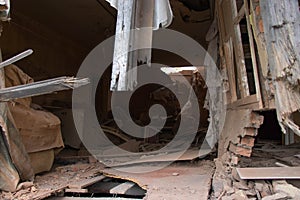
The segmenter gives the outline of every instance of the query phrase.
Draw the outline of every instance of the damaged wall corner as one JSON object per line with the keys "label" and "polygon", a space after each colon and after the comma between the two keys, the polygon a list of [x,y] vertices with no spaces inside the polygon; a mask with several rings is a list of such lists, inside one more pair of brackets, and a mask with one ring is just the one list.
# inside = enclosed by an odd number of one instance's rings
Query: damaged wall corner
{"label": "damaged wall corner", "polygon": [[[33,170],[31,166],[29,157],[25,150],[25,148],[21,140],[20,134],[16,128],[14,121],[8,108],[7,103],[0,102],[0,123],[2,131],[1,132],[1,149],[4,151],[1,151],[1,164],[7,167],[1,167],[0,177],[4,179],[1,183],[7,183],[1,186],[1,190],[11,191],[15,191],[20,180],[33,180],[34,177]],[[4,88],[5,86],[4,69],[0,69],[0,88]],[[11,177],[5,177],[9,174],[11,174]],[[1,55],[0,60],[2,60]]]}
{"label": "damaged wall corner", "polygon": [[260,1],[264,29],[267,46],[267,50],[269,62],[269,66],[272,77],[273,84],[275,88],[275,101],[277,112],[278,121],[282,127],[282,131],[286,133],[288,127],[290,129],[295,133],[300,136],[300,128],[292,121],[291,116],[292,113],[298,111],[300,108],[300,94],[299,90],[300,72],[300,52],[299,48],[300,38],[300,24],[299,20],[300,14],[298,1],[292,0],[283,1],[277,0],[272,1]]}

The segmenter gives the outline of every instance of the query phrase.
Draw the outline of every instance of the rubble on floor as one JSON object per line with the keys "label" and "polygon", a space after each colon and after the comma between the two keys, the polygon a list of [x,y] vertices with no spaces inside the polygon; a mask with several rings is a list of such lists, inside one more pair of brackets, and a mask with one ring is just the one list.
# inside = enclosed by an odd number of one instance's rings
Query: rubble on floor
{"label": "rubble on floor", "polygon": [[204,200],[208,198],[211,184],[211,179],[214,172],[214,163],[211,161],[177,162],[160,170],[147,173],[128,173],[123,170],[130,170],[136,172],[140,172],[144,170],[154,170],[161,165],[157,163],[127,166],[116,168],[107,168],[102,164],[89,159],[91,161],[83,160],[75,164],[58,166],[53,168],[51,172],[36,176],[35,181],[20,184],[17,192],[0,192],[0,198],[6,200],[12,199],[25,200],[37,200],[52,197],[48,199],[78,199],[74,197],[84,197],[92,199],[103,197],[110,199],[109,197],[129,199],[184,199],[188,198],[199,199],[199,197]]}
{"label": "rubble on floor", "polygon": [[[214,174],[212,199],[259,199],[268,200],[291,199],[300,199],[300,183],[298,170],[300,169],[300,160],[297,156],[300,152],[299,144],[295,144],[287,146],[282,146],[284,145],[274,143],[274,141],[261,141],[256,144],[252,150],[251,157],[238,156],[239,160],[237,164],[233,165],[229,163],[224,167],[220,160],[216,160],[216,174]],[[251,173],[246,176],[248,177],[241,177],[236,168],[238,168],[251,170]],[[281,168],[280,173],[267,173],[259,175],[260,170],[271,170],[274,169]],[[288,170],[284,170],[287,168],[291,168]]]}

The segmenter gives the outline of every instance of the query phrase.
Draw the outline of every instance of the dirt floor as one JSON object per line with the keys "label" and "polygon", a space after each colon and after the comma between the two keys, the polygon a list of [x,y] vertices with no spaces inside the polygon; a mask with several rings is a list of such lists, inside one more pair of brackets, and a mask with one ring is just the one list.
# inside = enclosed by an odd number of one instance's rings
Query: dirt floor
{"label": "dirt floor", "polygon": [[[232,174],[229,178],[224,176],[224,180],[232,184],[225,185],[218,196],[214,187],[215,169],[216,168],[214,160],[216,156],[214,152],[201,159],[197,159],[177,161],[167,166],[163,166],[164,162],[153,162],[146,160],[148,162],[143,162],[131,163],[110,168],[105,166],[89,155],[83,150],[66,149],[59,154],[51,171],[36,176],[34,182],[27,182],[23,183],[18,187],[18,191],[13,193],[5,192],[0,193],[0,198],[7,200],[15,199],[20,200],[26,200],[49,199],[53,200],[104,199],[147,199],[151,200],[162,199],[225,199],[262,199],[266,200],[281,199],[298,199],[300,192],[300,183],[299,179],[275,180],[271,179],[259,180],[254,179],[250,180],[244,180],[240,178],[238,174]],[[259,140],[254,147],[251,157],[240,157],[238,168],[249,168],[254,167],[258,168],[269,167],[300,167],[300,144],[285,146],[281,145],[280,141]]]}

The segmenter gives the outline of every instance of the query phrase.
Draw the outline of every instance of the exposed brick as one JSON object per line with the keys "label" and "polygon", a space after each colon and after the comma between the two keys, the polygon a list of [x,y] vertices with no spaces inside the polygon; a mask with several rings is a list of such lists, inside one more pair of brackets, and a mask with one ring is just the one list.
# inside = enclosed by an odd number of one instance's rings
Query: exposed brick
{"label": "exposed brick", "polygon": [[235,179],[237,181],[241,181],[242,180],[238,174],[236,168],[233,168],[231,174],[233,179]]}
{"label": "exposed brick", "polygon": [[245,127],[250,128],[258,128],[262,125],[260,124],[263,124],[264,117],[254,112],[252,112],[249,118],[249,122],[248,120],[247,124],[245,124]]}
{"label": "exposed brick", "polygon": [[249,147],[253,147],[254,146],[255,138],[250,136],[246,136],[242,138],[241,139],[240,145],[241,143],[241,145],[245,145]]}
{"label": "exposed brick", "polygon": [[260,6],[258,6],[255,8],[255,12],[257,16],[260,16],[260,10],[261,12]]}
{"label": "exposed brick", "polygon": [[232,156],[231,159],[231,164],[233,165],[237,165],[239,160],[240,159],[236,156]]}
{"label": "exposed brick", "polygon": [[256,128],[245,128],[244,131],[243,136],[247,136],[245,135],[249,136],[253,136],[253,137],[257,135],[258,131]]}
{"label": "exposed brick", "polygon": [[260,19],[258,23],[259,31],[262,33],[264,33],[264,27],[262,19],[261,20]]}
{"label": "exposed brick", "polygon": [[244,156],[246,157],[250,157],[252,152],[252,149],[250,148],[240,146],[236,145],[235,145],[232,143],[230,143],[229,150],[234,153],[238,155]]}

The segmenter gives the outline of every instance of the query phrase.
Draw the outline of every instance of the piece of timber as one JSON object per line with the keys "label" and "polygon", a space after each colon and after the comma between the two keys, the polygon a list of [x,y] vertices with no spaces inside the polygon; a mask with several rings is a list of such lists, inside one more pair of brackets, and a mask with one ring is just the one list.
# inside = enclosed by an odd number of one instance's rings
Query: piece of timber
{"label": "piece of timber", "polygon": [[102,176],[99,176],[88,179],[78,182],[79,181],[75,182],[69,184],[69,188],[76,189],[81,189],[87,187],[104,179],[105,178],[107,177],[100,175]]}
{"label": "piece of timber", "polygon": [[33,200],[41,200],[51,196],[54,194],[59,192],[63,190],[67,187],[65,184],[64,186],[60,186],[56,188],[47,190],[42,193],[40,193],[30,198]]}
{"label": "piece of timber", "polygon": [[89,84],[89,79],[87,78],[62,77],[61,77],[57,78],[55,78],[47,80],[37,82],[24,85],[14,86],[15,87],[4,88],[0,90],[0,102],[9,101],[15,99],[29,97],[41,95],[45,94],[49,94],[55,92],[66,90],[73,89]]}
{"label": "piece of timber", "polygon": [[124,183],[123,183],[111,189],[110,192],[112,194],[124,194],[131,188],[136,184],[132,182],[126,182]]}
{"label": "piece of timber", "polygon": [[88,189],[80,189],[72,188],[69,188],[65,189],[65,192],[68,193],[88,193]]}
{"label": "piece of timber", "polygon": [[266,168],[236,168],[237,171],[241,179],[253,180],[254,179],[300,179],[300,167],[270,167]]}

